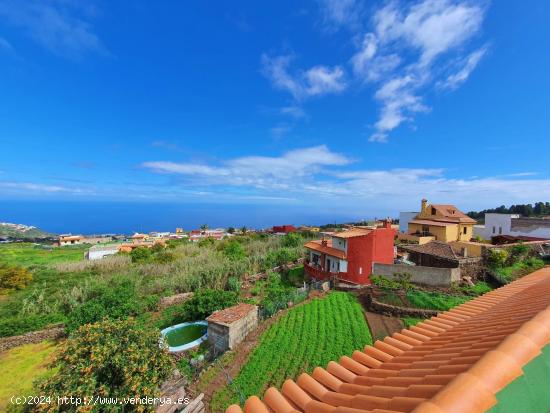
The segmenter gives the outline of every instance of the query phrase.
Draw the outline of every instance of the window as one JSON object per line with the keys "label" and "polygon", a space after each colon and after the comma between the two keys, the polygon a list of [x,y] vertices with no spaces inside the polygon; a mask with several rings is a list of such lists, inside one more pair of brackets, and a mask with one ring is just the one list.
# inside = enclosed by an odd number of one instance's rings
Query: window
{"label": "window", "polygon": [[463,230],[463,234],[467,234],[467,227],[464,227]]}
{"label": "window", "polygon": [[495,234],[496,232],[496,228],[494,225],[492,228],[492,233]]}
{"label": "window", "polygon": [[499,230],[499,235],[503,234],[502,233],[502,228],[500,225]]}

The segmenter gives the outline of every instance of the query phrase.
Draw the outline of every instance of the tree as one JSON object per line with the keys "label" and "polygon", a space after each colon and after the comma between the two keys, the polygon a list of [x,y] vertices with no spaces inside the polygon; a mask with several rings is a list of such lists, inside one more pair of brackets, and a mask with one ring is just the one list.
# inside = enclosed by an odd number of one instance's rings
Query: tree
{"label": "tree", "polygon": [[246,234],[248,232],[248,228],[245,226],[243,226],[240,230],[242,234]]}
{"label": "tree", "polygon": [[201,230],[204,231],[208,230],[209,228],[208,224],[202,224],[200,227]]}
{"label": "tree", "polygon": [[32,281],[32,275],[30,271],[23,267],[19,266],[12,266],[5,264],[0,263],[0,289],[22,289]]}
{"label": "tree", "polygon": [[227,230],[228,233],[230,234],[234,234],[235,232],[235,228],[233,227],[229,227]]}
{"label": "tree", "polygon": [[[160,386],[170,375],[174,367],[172,359],[165,349],[159,348],[159,330],[139,328],[133,319],[120,321],[106,320],[81,327],[76,334],[65,342],[59,355],[53,364],[54,375],[40,384],[40,393],[46,396],[51,396],[51,402],[37,406],[39,410],[49,412],[65,412],[79,410],[76,406],[69,404],[58,404],[58,397],[71,396],[83,399],[92,396],[118,398],[122,400],[129,397],[158,397]],[[136,404],[127,404],[120,410],[120,406],[101,404],[87,406],[83,411],[92,412],[108,412],[123,411],[127,412],[154,411],[155,406],[148,404]]]}

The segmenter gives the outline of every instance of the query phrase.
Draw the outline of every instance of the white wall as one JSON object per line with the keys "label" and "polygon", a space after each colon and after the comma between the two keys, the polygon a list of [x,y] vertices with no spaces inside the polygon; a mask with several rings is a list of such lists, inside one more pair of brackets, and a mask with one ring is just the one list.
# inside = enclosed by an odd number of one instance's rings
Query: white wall
{"label": "white wall", "polygon": [[400,212],[399,215],[399,231],[402,233],[407,233],[408,231],[408,225],[410,221],[416,217],[419,213],[420,212]]}
{"label": "white wall", "polygon": [[336,237],[332,237],[332,247],[338,249],[342,251],[347,252],[347,243],[345,239],[340,238]]}
{"label": "white wall", "polygon": [[108,249],[106,250],[89,250],[88,253],[88,260],[98,260],[104,258],[105,256],[117,254],[118,250]]}
{"label": "white wall", "polygon": [[[326,256],[325,270],[335,273],[339,272],[338,264],[340,260],[334,257],[328,256]],[[328,262],[330,259],[330,265],[329,267]]]}
{"label": "white wall", "polygon": [[347,261],[345,260],[340,260],[340,272],[345,273],[347,273]]}
{"label": "white wall", "polygon": [[486,240],[490,240],[492,236],[501,235],[525,235],[523,234],[511,234],[511,219],[519,217],[519,215],[515,214],[507,214],[489,213],[485,213],[485,225],[483,229],[476,231],[482,238]]}

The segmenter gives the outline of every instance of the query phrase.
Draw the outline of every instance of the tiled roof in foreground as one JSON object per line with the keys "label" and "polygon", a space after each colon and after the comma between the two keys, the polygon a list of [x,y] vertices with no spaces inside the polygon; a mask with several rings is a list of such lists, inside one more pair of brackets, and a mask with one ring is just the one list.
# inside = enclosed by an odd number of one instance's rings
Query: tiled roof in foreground
{"label": "tiled roof in foreground", "polygon": [[[485,412],[497,403],[496,394],[524,373],[522,368],[530,361],[541,354],[541,349],[550,343],[550,268],[546,267],[504,287],[495,290],[385,339],[354,353],[351,357],[344,356],[337,362],[330,362],[326,369],[317,367],[311,375],[303,373],[296,381],[286,380],[280,391],[272,387],[266,391],[262,400],[255,396],[249,398],[244,405],[244,413],[359,413],[364,412],[382,413],[403,412],[426,413],[468,413]],[[239,406],[233,405],[225,413],[243,413]]]}

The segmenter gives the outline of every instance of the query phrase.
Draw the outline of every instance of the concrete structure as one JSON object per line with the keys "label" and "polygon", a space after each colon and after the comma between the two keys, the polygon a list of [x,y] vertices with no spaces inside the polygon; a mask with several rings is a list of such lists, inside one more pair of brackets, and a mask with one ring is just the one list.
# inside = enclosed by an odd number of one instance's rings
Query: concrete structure
{"label": "concrete structure", "polygon": [[519,237],[531,237],[537,239],[550,239],[550,219],[540,218],[529,218],[521,217],[517,214],[509,214],[485,213],[485,225],[475,229],[475,234],[486,240],[491,240],[492,237],[504,235]]}
{"label": "concrete structure", "polygon": [[399,215],[399,232],[402,233],[406,233],[408,232],[408,228],[409,222],[415,218],[419,213],[420,212],[400,212]]}
{"label": "concrete structure", "polygon": [[372,272],[372,266],[374,262],[392,264],[394,257],[394,238],[397,231],[391,227],[391,221],[387,220],[384,227],[371,229],[361,228],[353,228],[346,231],[335,233],[330,238],[306,243],[305,246],[308,251],[308,257],[304,265],[305,271],[310,278],[321,280],[328,279],[333,277],[346,282],[357,284],[370,284],[369,276]]}
{"label": "concrete structure", "polygon": [[438,241],[434,241],[423,245],[411,245],[401,246],[400,249],[406,253],[405,259],[409,262],[414,263],[419,269],[424,268],[458,269],[458,278],[450,281],[460,281],[461,277],[469,277],[472,279],[479,279],[484,273],[484,269],[481,256],[473,257],[468,256],[468,249],[464,247],[455,247],[451,244]]}
{"label": "concrete structure", "polygon": [[87,251],[85,256],[89,260],[100,260],[106,256],[113,255],[119,252],[120,245],[94,245]]}
{"label": "concrete structure", "polygon": [[82,235],[78,235],[64,234],[66,235],[61,235],[60,234],[58,244],[59,242],[59,246],[75,245],[84,243],[83,242],[84,238]]}
{"label": "concrete structure", "polygon": [[375,263],[373,266],[373,274],[380,275],[393,280],[397,280],[399,278],[399,274],[411,274],[410,282],[429,286],[440,287],[450,287],[454,283],[460,282],[461,278],[461,270],[458,268],[443,268],[420,266],[414,266],[398,264],[381,264]]}
{"label": "concrete structure", "polygon": [[238,305],[222,310],[215,312],[206,319],[208,322],[208,339],[216,355],[230,349],[234,349],[248,334],[252,330],[258,325],[259,318],[257,306],[249,304],[238,304]]}
{"label": "concrete structure", "polygon": [[434,236],[437,240],[445,242],[456,241],[469,241],[473,236],[473,227],[476,223],[476,221],[464,214],[453,205],[435,204],[428,204],[427,200],[423,199],[421,203],[421,211],[414,219],[409,222],[408,229],[408,234],[420,236]]}

